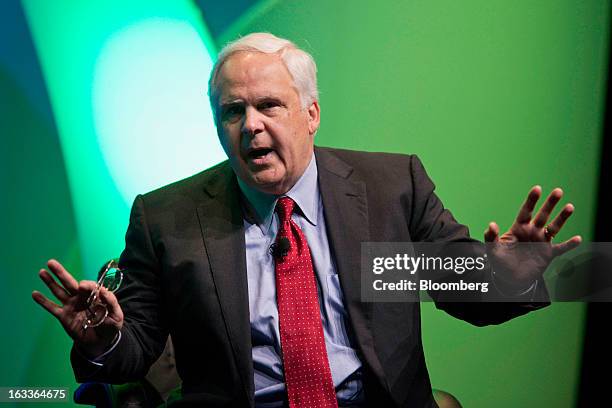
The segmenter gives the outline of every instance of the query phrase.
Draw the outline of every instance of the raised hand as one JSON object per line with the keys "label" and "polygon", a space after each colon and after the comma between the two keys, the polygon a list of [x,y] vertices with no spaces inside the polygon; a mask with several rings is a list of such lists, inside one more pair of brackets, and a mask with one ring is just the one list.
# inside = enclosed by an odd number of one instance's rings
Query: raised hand
{"label": "raised hand", "polygon": [[59,320],[67,334],[74,340],[78,347],[90,357],[95,357],[101,354],[110,346],[123,325],[123,313],[114,294],[103,287],[99,290],[100,301],[104,303],[108,309],[108,315],[100,325],[96,327],[84,328],[87,317],[87,301],[90,295],[96,288],[96,282],[84,280],[79,283],[57,260],[49,260],[47,266],[60,283],[58,283],[46,269],[41,269],[39,273],[40,277],[60,303],[60,306],[37,291],[33,291],[32,298],[45,309]]}
{"label": "raised hand", "polygon": [[499,236],[499,227],[495,222],[491,222],[484,234],[485,240],[488,244],[488,253],[494,269],[506,283],[512,284],[518,287],[524,287],[542,276],[547,267],[554,258],[575,248],[581,243],[581,237],[577,235],[561,243],[552,243],[554,236],[558,234],[567,220],[574,212],[573,204],[566,204],[558,215],[547,225],[549,219],[555,207],[564,194],[560,188],[555,188],[549,195],[535,216],[532,215],[536,205],[542,194],[541,186],[534,186],[530,191],[514,222],[508,231]]}

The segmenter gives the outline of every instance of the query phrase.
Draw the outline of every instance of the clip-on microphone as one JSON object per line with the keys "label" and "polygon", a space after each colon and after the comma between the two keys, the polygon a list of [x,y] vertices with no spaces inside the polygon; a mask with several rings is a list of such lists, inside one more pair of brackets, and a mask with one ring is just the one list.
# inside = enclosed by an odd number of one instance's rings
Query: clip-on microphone
{"label": "clip-on microphone", "polygon": [[286,256],[289,251],[291,247],[290,240],[286,237],[281,237],[277,242],[273,243],[270,247],[270,252],[274,258],[278,260]]}

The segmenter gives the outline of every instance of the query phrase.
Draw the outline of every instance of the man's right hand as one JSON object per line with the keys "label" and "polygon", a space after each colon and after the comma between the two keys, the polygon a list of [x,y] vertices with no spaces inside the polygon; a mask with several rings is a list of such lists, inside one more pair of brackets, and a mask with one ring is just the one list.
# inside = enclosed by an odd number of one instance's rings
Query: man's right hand
{"label": "man's right hand", "polygon": [[47,270],[41,269],[38,275],[60,302],[61,306],[52,301],[37,291],[33,291],[32,298],[50,313],[58,319],[67,333],[75,342],[78,348],[90,358],[96,358],[109,349],[113,341],[123,325],[123,313],[115,295],[104,288],[100,289],[100,300],[106,304],[108,309],[108,315],[99,326],[84,329],[84,323],[87,317],[87,300],[89,296],[96,287],[96,282],[84,280],[79,283],[57,260],[49,260],[47,264],[48,268],[59,281],[59,284]]}

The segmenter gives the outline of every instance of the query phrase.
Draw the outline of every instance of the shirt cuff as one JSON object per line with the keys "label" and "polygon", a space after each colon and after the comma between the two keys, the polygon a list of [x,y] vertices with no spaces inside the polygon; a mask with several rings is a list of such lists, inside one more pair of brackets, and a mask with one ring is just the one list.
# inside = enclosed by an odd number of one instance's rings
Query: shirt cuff
{"label": "shirt cuff", "polygon": [[107,356],[114,350],[120,341],[122,337],[121,331],[119,331],[114,340],[110,348],[100,355],[92,359],[88,357],[82,352],[79,350],[78,346],[75,348],[86,360],[95,365],[101,367],[103,366]]}

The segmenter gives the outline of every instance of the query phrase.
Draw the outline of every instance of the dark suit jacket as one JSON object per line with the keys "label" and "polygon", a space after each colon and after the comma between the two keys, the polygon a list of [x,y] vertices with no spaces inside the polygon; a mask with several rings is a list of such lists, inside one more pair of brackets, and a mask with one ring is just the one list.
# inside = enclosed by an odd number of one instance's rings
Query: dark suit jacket
{"label": "dark suit jacket", "polygon": [[[72,359],[77,381],[92,380],[120,383],[142,378],[163,349],[168,333],[172,335],[176,353],[177,370],[182,378],[185,402],[198,402],[199,406],[253,406],[254,391],[243,220],[239,189],[233,173],[226,161],[217,166],[184,180],[136,198],[132,212],[121,263],[127,270],[124,283],[118,294],[125,316],[122,339],[102,368],[96,369],[73,350]],[[420,303],[364,303],[360,301],[360,244],[366,241],[470,241],[467,228],[456,222],[434,193],[434,186],[417,157],[397,154],[369,153],[316,147],[318,175],[328,234],[357,348],[364,366],[366,398],[377,406],[422,407],[434,406],[421,340]],[[524,303],[466,304],[438,302],[437,306],[457,317],[477,325],[496,324],[545,305]]]}

